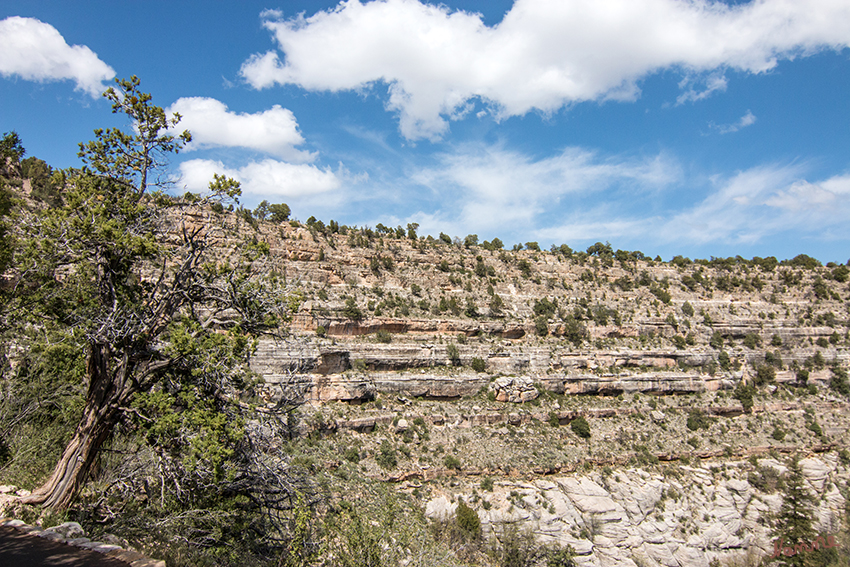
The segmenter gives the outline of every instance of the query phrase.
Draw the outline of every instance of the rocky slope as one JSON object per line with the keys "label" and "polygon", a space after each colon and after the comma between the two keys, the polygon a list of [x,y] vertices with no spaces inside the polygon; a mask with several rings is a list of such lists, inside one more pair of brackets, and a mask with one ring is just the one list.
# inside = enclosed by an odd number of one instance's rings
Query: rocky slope
{"label": "rocky slope", "polygon": [[[815,525],[825,534],[847,529],[848,447],[850,422],[845,372],[849,364],[847,267],[807,265],[805,256],[781,266],[771,259],[655,260],[598,245],[592,254],[560,249],[512,251],[357,229],[335,234],[319,223],[233,227],[269,243],[272,260],[302,301],[286,341],[261,341],[251,366],[265,380],[269,402],[294,393],[303,400],[300,427],[304,435],[319,433],[327,442],[326,466],[333,471],[353,455],[361,473],[415,495],[431,517],[451,516],[460,498],[476,509],[486,532],[497,535],[513,524],[529,529],[539,541],[573,545],[585,565],[702,565],[763,557],[772,551],[771,535],[783,496],[768,479],[782,478],[787,458],[798,454],[816,502]],[[564,427],[581,415],[589,423],[589,440]],[[742,406],[739,384],[755,384],[753,408]],[[493,480],[491,490],[481,489],[483,479]],[[393,453],[391,467],[382,455]]]}

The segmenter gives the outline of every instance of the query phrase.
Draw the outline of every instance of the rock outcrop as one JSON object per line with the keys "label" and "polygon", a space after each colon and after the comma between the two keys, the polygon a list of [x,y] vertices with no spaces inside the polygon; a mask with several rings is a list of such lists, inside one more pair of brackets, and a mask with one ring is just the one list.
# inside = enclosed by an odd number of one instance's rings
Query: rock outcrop
{"label": "rock outcrop", "polygon": [[[426,505],[426,515],[433,518],[453,515],[459,496],[476,509],[485,532],[498,534],[509,525],[523,526],[531,530],[540,543],[572,546],[576,551],[578,565],[599,567],[676,566],[708,567],[714,559],[724,561],[748,556],[762,558],[774,552],[768,518],[780,511],[782,494],[764,492],[747,480],[758,473],[750,462],[739,461],[696,467],[678,467],[675,475],[652,473],[637,468],[585,475],[553,476],[530,481],[499,480],[492,492],[456,492],[436,494]],[[832,455],[800,460],[808,488],[815,497],[814,526],[819,533],[836,533],[846,503],[838,488],[839,479],[847,477],[848,470]],[[759,467],[784,472],[784,464],[771,458],[759,459]]]}

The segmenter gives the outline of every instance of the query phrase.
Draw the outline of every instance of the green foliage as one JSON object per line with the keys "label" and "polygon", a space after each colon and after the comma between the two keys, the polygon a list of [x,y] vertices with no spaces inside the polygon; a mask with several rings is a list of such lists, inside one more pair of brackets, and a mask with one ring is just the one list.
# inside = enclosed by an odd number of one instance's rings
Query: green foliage
{"label": "green foliage", "polygon": [[584,341],[589,339],[589,332],[584,324],[572,314],[568,314],[563,319],[564,338],[571,343],[577,348],[581,346]]}
{"label": "green foliage", "polygon": [[755,333],[748,333],[743,340],[743,345],[748,348],[754,350],[760,347],[761,343],[761,338]]}
{"label": "green foliage", "polygon": [[14,164],[20,162],[23,157],[26,153],[19,135],[18,135],[16,131],[5,132],[0,142],[0,156],[3,162],[0,166],[5,169],[7,159],[11,160]]}
{"label": "green foliage", "polygon": [[10,225],[8,217],[12,209],[12,199],[11,194],[6,188],[2,177],[0,177],[0,274],[4,273],[9,266],[13,257],[13,241],[10,232]]}
{"label": "green foliage", "polygon": [[363,317],[362,311],[358,307],[355,299],[349,296],[346,300],[342,313],[346,318],[354,320],[361,320]]}
{"label": "green foliage", "polygon": [[470,507],[461,499],[459,499],[456,514],[456,519],[459,529],[470,539],[477,539],[481,537],[481,523],[477,512]]}
{"label": "green foliage", "polygon": [[286,204],[272,204],[268,205],[269,220],[277,224],[281,224],[287,221],[291,213],[290,207]]}
{"label": "green foliage", "polygon": [[591,437],[591,433],[590,426],[586,419],[582,415],[570,421],[570,427],[573,432],[578,436],[585,439],[589,439]]}
{"label": "green foliage", "polygon": [[[95,140],[79,145],[85,169],[69,171],[61,201],[32,215],[20,226],[17,268],[24,278],[11,302],[18,308],[20,329],[39,327],[56,335],[49,344],[73,345],[77,357],[86,356],[84,381],[89,389],[84,406],[77,406],[79,423],[66,432],[69,447],[83,447],[78,454],[68,451],[61,456],[56,468],[62,471],[68,458],[84,462],[84,466],[30,501],[58,509],[69,506],[116,424],[131,413],[150,450],[162,461],[162,482],[185,484],[223,481],[244,453],[242,408],[231,397],[236,390],[251,396],[251,375],[246,361],[254,349],[253,333],[277,327],[298,301],[277,288],[273,277],[261,283],[252,263],[264,252],[264,242],[240,242],[213,258],[204,231],[188,228],[180,202],[155,190],[166,177],[167,158],[191,138],[187,131],[176,138],[170,133],[180,119],[151,104],[151,95],[139,91],[139,80],[135,77],[105,91],[115,113],[123,114],[134,123],[126,132],[116,128],[95,130]],[[236,198],[241,192],[239,183],[215,174],[207,202]],[[29,336],[23,346],[35,353],[44,346],[45,336]],[[62,378],[74,384],[66,364]],[[41,171],[39,162],[30,161],[27,168]]]}
{"label": "green foliage", "polygon": [[718,349],[722,349],[724,343],[724,339],[722,334],[718,331],[714,331],[709,341],[709,345],[713,348]]}
{"label": "green foliage", "polygon": [[[788,470],[784,479],[784,494],[783,502],[776,519],[775,528],[772,535],[774,539],[778,539],[786,545],[792,547],[799,543],[808,544],[816,538],[816,532],[812,526],[815,502],[807,487],[807,482],[796,457],[788,463]],[[783,562],[787,565],[801,566],[809,565],[809,553],[804,552],[788,557],[782,557]]]}
{"label": "green foliage", "polygon": [[554,302],[549,300],[549,299],[545,297],[540,300],[535,300],[533,307],[533,311],[535,316],[542,316],[551,317],[555,314],[557,310],[557,306]]}
{"label": "green foliage", "polygon": [[456,457],[452,455],[446,455],[443,460],[443,465],[448,469],[457,470],[461,470],[461,464],[460,460]]}
{"label": "green foliage", "polygon": [[681,309],[682,313],[686,316],[691,317],[694,315],[695,311],[692,305],[687,301],[685,301],[682,306]]}
{"label": "green foliage", "polygon": [[515,525],[511,524],[504,528],[499,537],[490,550],[490,554],[498,567],[530,567],[534,565],[543,551],[535,542],[533,534],[528,531],[519,531]]}
{"label": "green foliage", "polygon": [[379,343],[388,344],[392,342],[393,338],[391,333],[385,330],[381,329],[375,333],[375,340]]}
{"label": "green foliage", "polygon": [[546,316],[542,315],[534,318],[535,333],[540,337],[544,337],[549,334],[548,323]]}
{"label": "green foliage", "polygon": [[686,424],[688,429],[692,431],[696,431],[700,429],[708,429],[714,421],[713,419],[700,410],[692,410],[688,415]]}
{"label": "green foliage", "polygon": [[397,455],[396,451],[390,442],[385,439],[381,445],[378,453],[375,458],[376,462],[384,469],[391,470],[396,468],[397,464]]}
{"label": "green foliage", "polygon": [[765,363],[764,365],[759,365],[756,369],[756,373],[753,379],[754,385],[759,386],[775,381],[776,372],[774,367]]}
{"label": "green foliage", "polygon": [[670,293],[666,290],[656,285],[652,285],[649,290],[652,294],[656,296],[662,303],[666,304],[670,304],[672,297]]}
{"label": "green foliage", "polygon": [[447,346],[447,355],[451,364],[455,366],[460,365],[460,359],[459,350],[456,344],[452,343]]}
{"label": "green foliage", "polygon": [[345,449],[343,456],[347,461],[354,463],[358,463],[360,460],[360,454],[357,448],[352,446]]}
{"label": "green foliage", "polygon": [[832,376],[830,380],[830,388],[834,391],[844,396],[850,396],[850,382],[848,382],[848,372],[836,364],[831,367]]}
{"label": "green foliage", "polygon": [[547,554],[546,561],[546,567],[576,567],[576,564],[574,560],[575,552],[571,546],[566,546],[568,547],[550,549]]}
{"label": "green foliage", "polygon": [[491,316],[497,317],[502,314],[502,311],[504,307],[504,302],[501,297],[497,294],[493,294],[488,305]]}
{"label": "green foliage", "polygon": [[490,477],[485,477],[480,484],[481,489],[488,492],[492,492],[494,485],[494,480]]}
{"label": "green foliage", "polygon": [[470,365],[473,370],[480,373],[485,371],[486,367],[486,364],[484,360],[478,357],[474,357],[471,361]]}
{"label": "green foliage", "polygon": [[821,262],[805,254],[800,254],[789,260],[784,260],[779,264],[795,267],[800,267],[811,270],[822,266]]}
{"label": "green foliage", "polygon": [[739,381],[732,396],[744,406],[744,411],[748,413],[753,409],[753,397],[756,392],[754,387]]}
{"label": "green foliage", "polygon": [[336,560],[335,565],[342,567],[381,567],[383,563],[382,537],[381,532],[392,526],[380,523],[376,526],[362,516],[355,506],[348,502],[342,502],[338,510],[334,510],[326,523],[326,529],[330,540],[329,545]]}

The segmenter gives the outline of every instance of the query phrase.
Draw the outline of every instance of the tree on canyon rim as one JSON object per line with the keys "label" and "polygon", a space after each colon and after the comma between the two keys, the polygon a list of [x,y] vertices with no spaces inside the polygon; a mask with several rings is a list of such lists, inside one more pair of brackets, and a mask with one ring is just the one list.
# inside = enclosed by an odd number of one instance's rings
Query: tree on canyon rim
{"label": "tree on canyon rim", "polygon": [[[223,223],[205,208],[165,195],[168,159],[192,139],[189,132],[171,135],[181,116],[169,116],[139,89],[140,81],[136,77],[121,79],[104,93],[115,113],[131,119],[131,129],[97,129],[94,140],[79,145],[83,168],[69,171],[61,206],[21,210],[13,268],[18,278],[12,297],[20,324],[34,334],[78,346],[85,354],[84,384],[85,394],[81,418],[48,480],[21,501],[57,509],[67,508],[82,488],[102,447],[124,415],[139,412],[138,400],[148,396],[148,409],[166,402],[196,410],[202,406],[211,411],[223,406],[208,405],[210,399],[226,400],[245,386],[250,375],[247,363],[258,333],[274,329],[289,315],[287,295],[265,266],[267,249],[255,242],[226,243]],[[230,453],[226,444],[241,434],[227,425],[208,425],[186,442],[193,458],[218,468]],[[237,182],[215,174],[208,201],[235,200],[241,192]]]}

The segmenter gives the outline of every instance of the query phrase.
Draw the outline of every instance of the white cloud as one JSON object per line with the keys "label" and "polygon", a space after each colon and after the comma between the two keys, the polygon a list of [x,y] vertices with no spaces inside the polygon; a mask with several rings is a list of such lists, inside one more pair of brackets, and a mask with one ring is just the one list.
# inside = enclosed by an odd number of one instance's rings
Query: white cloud
{"label": "white cloud", "polygon": [[709,127],[717,131],[721,134],[733,133],[739,131],[739,130],[755,123],[757,118],[749,109],[746,114],[740,118],[737,122],[732,124],[718,125],[710,122]]}
{"label": "white cloud", "polygon": [[342,168],[337,172],[306,164],[293,164],[269,159],[251,163],[239,168],[226,167],[222,162],[202,159],[184,161],[180,165],[180,177],[177,181],[178,185],[194,192],[205,192],[215,173],[231,177],[241,182],[244,196],[283,197],[304,197],[332,191],[341,188],[341,180],[347,174]]}
{"label": "white cloud", "polygon": [[536,111],[551,112],[576,102],[594,100],[634,100],[640,93],[638,82],[647,75],[666,69],[681,70],[690,78],[680,102],[700,99],[725,88],[724,70],[731,69],[757,74],[773,68],[779,60],[850,46],[850,3],[842,0],[811,0],[807,2],[764,0],[733,6],[714,1],[644,0],[517,0],[498,26],[484,26],[480,16],[410,0],[389,0],[364,4],[356,0],[347,0],[334,9],[282,21],[278,14],[266,13],[264,24],[274,35],[284,60],[275,51],[254,55],[242,65],[241,75],[257,89],[279,84],[295,84],[309,90],[360,90],[382,82],[388,84],[388,108],[399,114],[401,132],[408,138],[438,138],[448,130],[447,120],[470,102],[484,103],[497,119]]}
{"label": "white cloud", "polygon": [[35,19],[14,16],[0,21],[0,75],[7,77],[18,76],[26,80],[42,82],[47,81],[72,80],[76,83],[76,89],[98,98],[105,89],[103,82],[109,80],[115,76],[114,70],[104,62],[88,47],[79,45],[69,46],[63,37],[53,26]]}
{"label": "white cloud", "polygon": [[252,114],[230,112],[225,104],[213,98],[195,97],[179,99],[167,109],[168,113],[178,113],[183,117],[175,130],[189,130],[192,135],[192,142],[186,147],[187,151],[209,147],[242,147],[261,151],[289,161],[302,162],[315,160],[316,154],[295,149],[305,141],[298,129],[296,118],[290,110],[274,105],[271,109]]}
{"label": "white cloud", "polygon": [[[706,76],[688,77],[679,83],[679,87],[683,89],[687,87],[689,89],[677,98],[677,106],[688,102],[695,102],[706,99],[715,92],[722,92],[726,90],[728,82],[724,75],[717,74],[713,74]],[[702,84],[702,89],[698,90],[693,86]]]}
{"label": "white cloud", "polygon": [[613,229],[610,238],[621,235],[641,240],[678,244],[705,244],[716,243],[743,245],[766,241],[779,234],[792,233],[826,239],[837,237],[850,238],[846,220],[850,215],[850,175],[836,176],[817,182],[805,181],[805,165],[789,166],[763,166],[741,172],[727,180],[715,180],[715,190],[702,200],[676,214],[669,215],[665,218],[635,214],[604,215],[595,210],[582,212],[581,218],[572,219],[561,226],[540,231],[550,236],[556,234],[578,238],[599,238],[600,234],[607,237],[606,229]]}
{"label": "white cloud", "polygon": [[432,230],[450,224],[462,231],[498,232],[511,225],[532,228],[538,225],[540,216],[559,208],[563,199],[581,200],[588,195],[627,187],[628,193],[650,192],[674,182],[681,176],[678,166],[664,154],[641,159],[618,157],[603,158],[592,152],[578,148],[569,148],[550,158],[535,160],[523,154],[506,150],[499,146],[465,146],[442,156],[438,167],[419,171],[412,175],[412,180],[429,188],[440,196],[441,202],[449,211],[421,215],[417,221],[426,229]]}

